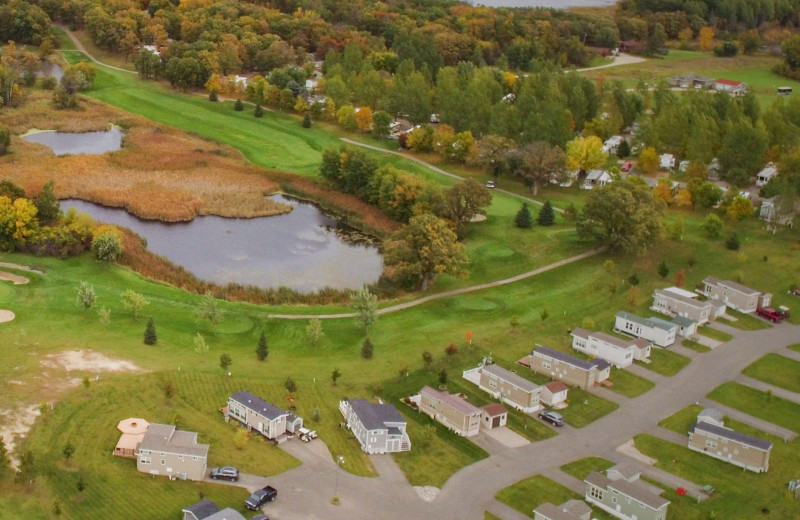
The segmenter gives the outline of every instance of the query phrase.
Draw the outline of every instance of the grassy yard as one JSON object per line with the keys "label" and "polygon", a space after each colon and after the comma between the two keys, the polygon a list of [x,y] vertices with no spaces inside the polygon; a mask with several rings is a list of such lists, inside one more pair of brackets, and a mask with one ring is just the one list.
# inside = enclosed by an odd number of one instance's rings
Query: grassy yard
{"label": "grassy yard", "polygon": [[728,406],[735,408],[756,417],[800,433],[800,405],[776,396],[770,396],[764,392],[733,382],[728,382],[718,387],[708,394],[709,398]]}
{"label": "grassy yard", "polygon": [[710,338],[718,341],[725,342],[730,340],[734,337],[732,335],[722,331],[713,328],[709,326],[703,326],[698,328],[698,333]]}
{"label": "grassy yard", "polygon": [[689,429],[693,423],[697,422],[697,416],[705,407],[698,405],[691,405],[658,422],[658,425],[683,435],[687,434]]}
{"label": "grassy yard", "polygon": [[793,344],[788,346],[787,348],[797,352],[800,352],[800,343],[796,344]]}
{"label": "grassy yard", "polygon": [[583,481],[590,473],[594,471],[602,473],[616,464],[600,457],[588,457],[563,465],[560,469],[566,473]]}
{"label": "grassy yard", "polygon": [[710,352],[712,349],[694,340],[688,339],[684,339],[680,344],[685,347],[700,353]]}
{"label": "grassy yard", "polygon": [[[786,492],[786,482],[796,477],[798,445],[796,441],[789,443],[743,424],[729,419],[727,425],[738,431],[773,442],[769,473],[757,474],[690,450],[684,447],[644,433],[635,437],[635,446],[645,454],[658,460],[656,466],[700,485],[711,485],[716,491],[713,496],[699,503],[691,496],[678,497],[674,490],[668,489],[663,496],[671,501],[669,517],[684,520],[705,520],[709,518],[723,518],[727,520],[749,520],[755,518],[769,518],[780,519],[795,518],[797,514],[797,504]],[[689,407],[664,421],[672,429],[685,421],[694,410]]]}
{"label": "grassy yard", "polygon": [[771,328],[771,325],[765,320],[749,314],[742,313],[732,309],[727,309],[726,314],[736,319],[735,320],[727,319],[724,317],[717,318],[718,321],[732,327],[744,330],[762,330]]}
{"label": "grassy yard", "polygon": [[613,385],[610,390],[630,398],[636,397],[645,393],[654,387],[655,383],[645,378],[641,377],[621,368],[620,370],[614,370],[612,379]]}
{"label": "grassy yard", "polygon": [[619,408],[618,404],[583,390],[576,388],[570,388],[568,400],[570,405],[558,412],[564,416],[566,423],[577,428],[581,428],[610,413]]}
{"label": "grassy yard", "polygon": [[534,518],[533,509],[542,504],[548,502],[558,505],[572,499],[580,499],[581,497],[569,489],[546,477],[538,475],[523,480],[498,492],[496,498],[507,505],[528,516]]}
{"label": "grassy yard", "polygon": [[743,374],[765,382],[769,384],[789,390],[793,392],[800,393],[800,362],[774,353],[769,353],[743,370]]}
{"label": "grassy yard", "polygon": [[502,520],[502,519],[498,517],[487,511],[484,511],[484,520]]}
{"label": "grassy yard", "polygon": [[676,374],[691,362],[691,359],[687,357],[667,349],[663,349],[656,347],[652,347],[650,357],[651,363],[647,364],[641,363],[641,366],[659,374],[670,377]]}

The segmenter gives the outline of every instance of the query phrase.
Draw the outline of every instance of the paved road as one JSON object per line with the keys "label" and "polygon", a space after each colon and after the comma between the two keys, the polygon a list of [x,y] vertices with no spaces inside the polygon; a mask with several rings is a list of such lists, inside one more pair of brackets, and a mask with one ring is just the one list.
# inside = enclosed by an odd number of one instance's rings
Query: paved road
{"label": "paved road", "polygon": [[[634,399],[621,399],[619,410],[581,429],[564,428],[558,436],[520,448],[497,450],[488,458],[464,468],[449,479],[434,502],[426,503],[391,470],[391,459],[374,459],[382,464],[381,477],[369,479],[341,473],[338,478],[338,493],[344,504],[340,506],[330,506],[336,468],[330,458],[300,467],[270,479],[280,490],[289,489],[279,502],[287,504],[277,511],[278,502],[267,507],[277,520],[308,519],[355,520],[379,517],[383,520],[418,518],[481,520],[485,509],[509,520],[519,519],[498,504],[493,496],[500,490],[529,476],[545,473],[552,475],[561,465],[583,457],[598,456],[617,461],[636,462],[616,452],[617,447],[638,433],[646,432],[676,440],[684,438],[658,428],[657,422],[695,402],[707,402],[704,395],[724,382],[736,378],[742,369],[768,352],[785,352],[784,346],[797,342],[800,332],[800,325],[782,324],[770,329],[755,331],[738,331],[733,339],[713,351],[693,356],[693,362],[672,378],[660,378],[656,388]],[[682,483],[691,490],[704,483],[689,483],[653,468],[647,468],[647,474],[669,486]],[[352,501],[358,504],[355,508],[344,506]]]}
{"label": "paved road", "polygon": [[596,70],[631,64],[639,63],[647,60],[641,57],[634,56],[627,54],[622,53],[615,57],[613,62],[609,64],[593,67],[578,69],[577,68],[577,72],[583,72]]}

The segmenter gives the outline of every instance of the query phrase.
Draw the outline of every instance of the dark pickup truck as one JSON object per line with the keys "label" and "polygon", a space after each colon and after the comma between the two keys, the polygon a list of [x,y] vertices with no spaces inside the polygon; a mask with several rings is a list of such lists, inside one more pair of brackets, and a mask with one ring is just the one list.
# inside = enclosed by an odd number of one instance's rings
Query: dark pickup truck
{"label": "dark pickup truck", "polygon": [[273,487],[269,485],[252,493],[245,501],[246,508],[250,510],[258,510],[268,502],[275,501],[278,491]]}

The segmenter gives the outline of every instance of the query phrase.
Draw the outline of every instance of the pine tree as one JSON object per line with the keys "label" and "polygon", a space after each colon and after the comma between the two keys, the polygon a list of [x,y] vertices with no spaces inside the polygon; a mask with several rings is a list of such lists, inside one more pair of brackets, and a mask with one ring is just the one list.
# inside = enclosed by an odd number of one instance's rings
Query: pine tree
{"label": "pine tree", "polygon": [[269,353],[268,345],[266,336],[264,331],[262,331],[258,342],[258,346],[256,352],[257,356],[260,361],[264,361],[268,357]]}
{"label": "pine tree", "polygon": [[157,335],[156,328],[154,322],[154,320],[151,316],[148,320],[144,333],[144,343],[147,345],[155,345],[157,342]]}
{"label": "pine tree", "polygon": [[540,210],[538,217],[538,221],[539,225],[544,226],[552,226],[555,221],[555,216],[553,208],[549,200],[544,203],[544,204]]}
{"label": "pine tree", "polygon": [[620,144],[617,149],[617,155],[621,160],[629,156],[630,156],[631,152],[629,143],[624,139]]}
{"label": "pine tree", "polygon": [[532,224],[532,220],[530,212],[527,203],[523,203],[522,207],[518,212],[515,218],[515,225],[520,228],[530,228]]}
{"label": "pine tree", "polygon": [[255,108],[254,115],[257,118],[259,118],[263,116],[263,109],[260,104],[261,103],[257,103]]}
{"label": "pine tree", "polygon": [[374,346],[370,339],[366,338],[362,345],[361,354],[362,358],[367,359],[372,359],[374,351]]}
{"label": "pine tree", "polygon": [[310,128],[312,125],[311,119],[309,114],[307,113],[306,113],[303,120],[302,124],[303,128]]}
{"label": "pine tree", "polygon": [[242,99],[237,99],[234,106],[234,110],[237,111],[242,111],[244,110],[244,106],[242,101],[240,100]]}
{"label": "pine tree", "polygon": [[212,90],[209,95],[209,101],[213,102],[217,102],[218,100],[218,95],[216,91],[217,90]]}

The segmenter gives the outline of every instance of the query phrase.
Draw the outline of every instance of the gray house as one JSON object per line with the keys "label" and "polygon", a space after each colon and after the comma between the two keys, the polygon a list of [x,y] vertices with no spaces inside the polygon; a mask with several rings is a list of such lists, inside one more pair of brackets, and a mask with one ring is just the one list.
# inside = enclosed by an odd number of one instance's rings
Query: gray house
{"label": "gray house", "polygon": [[568,385],[575,386],[583,389],[587,389],[608,379],[610,375],[610,364],[599,357],[589,361],[583,360],[557,350],[539,346],[533,349],[527,361],[531,370],[537,373],[551,377],[555,381],[560,381]]}
{"label": "gray house", "polygon": [[254,430],[270,440],[285,438],[287,432],[293,433],[303,425],[302,419],[289,412],[280,409],[249,392],[241,391],[229,396],[227,409],[225,413],[226,421],[232,418],[244,424],[248,430]]}
{"label": "gray house", "polygon": [[484,391],[517,409],[527,413],[537,412],[541,407],[539,400],[541,388],[534,383],[514,373],[495,364],[485,364],[463,372],[463,378],[477,385]]}
{"label": "gray house", "polygon": [[390,404],[373,404],[363,399],[345,399],[340,402],[339,408],[344,417],[346,423],[360,443],[363,451],[370,454],[380,454],[407,451],[411,450],[411,443],[406,430],[407,426],[406,422],[394,406]]}
{"label": "gray house", "polygon": [[622,520],[666,520],[668,501],[659,495],[661,490],[645,482],[639,481],[639,474],[622,471],[608,471],[609,477],[596,472],[590,473],[584,481],[586,485],[585,500]]}
{"label": "gray house", "polygon": [[643,318],[628,312],[620,311],[615,315],[615,322],[614,331],[641,338],[651,341],[656,345],[662,347],[667,347],[671,345],[675,342],[678,326],[665,320],[654,317]]}
{"label": "gray house", "polygon": [[182,510],[183,514],[183,520],[245,520],[241,514],[230,508],[222,510],[213,502],[208,500],[203,500]]}
{"label": "gray house", "polygon": [[725,305],[729,308],[745,313],[750,313],[755,312],[758,307],[765,307],[769,306],[772,294],[762,292],[728,280],[721,280],[712,276],[707,276],[703,281],[697,292],[707,297],[711,300],[717,301]]}
{"label": "gray house", "polygon": [[540,505],[533,510],[534,514],[534,520],[589,520],[591,515],[592,510],[585,502],[578,500],[571,500],[558,507],[551,503],[545,503]]}
{"label": "gray house", "polygon": [[171,479],[192,480],[201,480],[205,478],[209,445],[197,443],[197,433],[179,430],[174,425],[150,424],[141,442],[136,450],[137,464],[138,471],[154,475],[165,475]]}
{"label": "gray house", "polygon": [[689,318],[697,323],[701,325],[710,321],[725,313],[725,305],[716,305],[710,301],[701,301],[695,294],[676,287],[672,287],[661,290],[658,289],[653,292],[653,304],[650,309],[669,316],[680,316]]}

